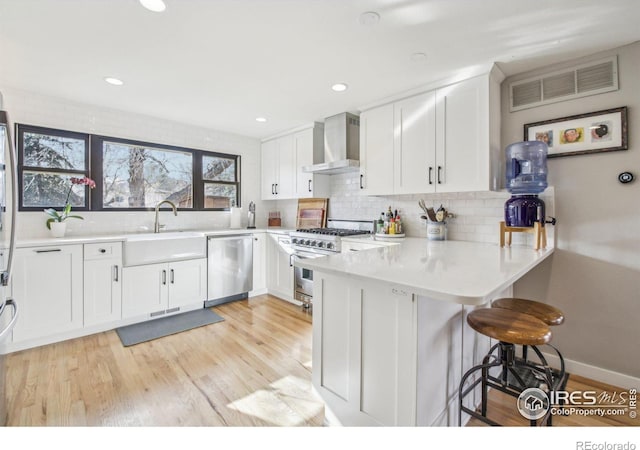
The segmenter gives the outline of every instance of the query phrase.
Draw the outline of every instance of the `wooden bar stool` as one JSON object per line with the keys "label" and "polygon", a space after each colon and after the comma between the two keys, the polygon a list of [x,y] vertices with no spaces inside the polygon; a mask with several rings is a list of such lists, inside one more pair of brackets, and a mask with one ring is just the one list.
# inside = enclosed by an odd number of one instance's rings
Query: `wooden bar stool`
{"label": "wooden bar stool", "polygon": [[[492,308],[499,308],[529,314],[539,319],[549,326],[554,326],[561,325],[565,319],[563,312],[559,309],[553,306],[537,301],[519,298],[509,298],[496,299],[492,303]],[[547,343],[546,345],[553,349],[559,358],[560,366],[558,370],[552,369],[552,373],[553,377],[555,390],[563,390],[566,386],[568,378],[565,368],[564,358],[558,349],[551,344]],[[528,360],[527,346],[522,346],[522,358]],[[541,353],[535,345],[532,350],[540,357]]]}
{"label": "wooden bar stool", "polygon": [[[467,317],[467,322],[475,331],[498,341],[489,351],[481,363],[467,371],[462,378],[459,388],[459,424],[462,424],[462,411],[488,424],[495,426],[501,425],[487,417],[488,389],[490,387],[518,398],[522,392],[531,386],[522,378],[522,373],[533,373],[536,378],[545,381],[538,388],[550,390],[552,386],[552,373],[543,357],[542,364],[533,364],[526,360],[515,357],[515,345],[534,346],[548,344],[552,336],[549,326],[539,319],[531,315],[506,309],[496,308],[483,308],[472,311]],[[464,406],[464,398],[481,382],[481,402],[479,411]],[[529,419],[532,426],[541,425],[546,422],[550,426],[550,407],[540,421]],[[467,378],[479,371],[482,375],[466,387]],[[490,369],[501,367],[500,376],[492,375]]]}

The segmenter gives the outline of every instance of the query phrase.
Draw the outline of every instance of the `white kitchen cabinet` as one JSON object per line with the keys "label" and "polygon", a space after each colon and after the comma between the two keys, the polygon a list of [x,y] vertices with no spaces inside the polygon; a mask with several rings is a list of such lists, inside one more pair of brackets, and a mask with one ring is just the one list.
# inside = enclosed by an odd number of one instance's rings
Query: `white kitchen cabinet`
{"label": "white kitchen cabinet", "polygon": [[122,318],[122,242],[113,242],[112,243],[84,244],[84,299],[83,303],[84,327],[117,321]]}
{"label": "white kitchen cabinet", "polygon": [[436,95],[435,90],[394,103],[394,162],[393,193],[398,194],[426,193],[434,190],[436,159]]}
{"label": "white kitchen cabinet", "polygon": [[434,187],[436,192],[455,192],[496,190],[499,186],[498,182],[503,160],[500,144],[500,127],[499,82],[489,73],[436,90],[436,149],[435,182]]}
{"label": "white kitchen cabinet", "polygon": [[207,258],[129,267],[123,268],[122,318],[129,318],[149,314],[154,316],[177,311],[183,307],[200,303],[204,304],[207,294]]}
{"label": "white kitchen cabinet", "polygon": [[54,335],[83,328],[83,245],[59,245],[16,249],[14,262],[15,266],[12,278],[12,294],[20,303],[20,316],[13,331],[13,343]]}
{"label": "white kitchen cabinet", "polygon": [[295,198],[314,198],[316,197],[325,198],[330,196],[330,176],[305,172],[301,168],[324,161],[324,128],[323,124],[317,123],[312,127],[298,132],[294,134],[295,157],[296,159],[296,187]]}
{"label": "white kitchen cabinet", "polygon": [[416,299],[411,294],[380,283],[359,282],[314,271],[313,364],[313,384],[326,402],[331,411],[347,426],[403,426],[416,424],[416,366],[417,340]]}
{"label": "white kitchen cabinet", "polygon": [[324,273],[314,270],[313,367],[312,379],[315,389],[319,392],[332,414],[345,426],[455,426],[458,419],[458,389],[462,374],[487,352],[489,339],[476,333],[471,336],[464,324],[466,317],[465,307],[459,304],[415,295],[401,287],[386,283]]}
{"label": "white kitchen cabinet", "polygon": [[365,111],[361,115],[361,157],[360,190],[364,195],[379,195],[498,190],[502,172],[502,156],[500,144],[500,82],[503,76],[496,71],[456,83]]}
{"label": "white kitchen cabinet", "polygon": [[278,240],[282,240],[289,241],[289,235],[267,234],[267,270],[266,272],[268,293],[288,301],[293,301],[293,290],[294,286],[293,279],[293,264],[291,255],[279,244]]}
{"label": "white kitchen cabinet", "polygon": [[253,289],[249,294],[250,297],[267,293],[267,278],[266,274],[267,270],[267,250],[266,246],[267,242],[267,237],[266,233],[253,233]]}
{"label": "white kitchen cabinet", "polygon": [[262,143],[262,200],[277,199],[287,199],[294,198],[296,169],[295,162],[295,144],[293,135],[288,135]]}
{"label": "white kitchen cabinet", "polygon": [[384,195],[393,193],[394,134],[394,104],[389,104],[363,112],[360,116],[360,164],[359,185],[361,193],[365,195]]}
{"label": "white kitchen cabinet", "polygon": [[330,176],[303,172],[301,167],[323,162],[323,125],[315,122],[312,126],[263,142],[262,147],[262,196],[263,200],[278,199],[328,197],[330,193]]}

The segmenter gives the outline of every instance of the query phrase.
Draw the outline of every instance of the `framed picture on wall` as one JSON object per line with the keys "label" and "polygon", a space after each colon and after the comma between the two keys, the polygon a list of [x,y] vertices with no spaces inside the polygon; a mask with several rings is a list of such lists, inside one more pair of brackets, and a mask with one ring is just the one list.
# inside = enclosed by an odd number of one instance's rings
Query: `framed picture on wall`
{"label": "framed picture on wall", "polygon": [[540,140],[548,144],[548,158],[623,150],[627,150],[628,146],[627,113],[627,106],[617,108],[538,122],[524,125],[524,141]]}

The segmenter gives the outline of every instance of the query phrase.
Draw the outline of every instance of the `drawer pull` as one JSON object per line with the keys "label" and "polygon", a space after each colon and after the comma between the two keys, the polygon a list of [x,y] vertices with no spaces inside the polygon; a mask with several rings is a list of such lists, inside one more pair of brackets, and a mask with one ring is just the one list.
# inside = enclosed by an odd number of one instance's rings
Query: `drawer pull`
{"label": "drawer pull", "polygon": [[101,249],[100,247],[99,252],[104,254],[105,252],[106,254],[106,249],[102,248]]}
{"label": "drawer pull", "polygon": [[118,265],[114,265],[113,267],[114,271],[114,278],[113,280],[114,282],[118,282],[119,280],[119,267]]}
{"label": "drawer pull", "polygon": [[33,250],[37,253],[45,253],[56,252],[60,252],[63,250],[59,249],[47,249],[43,250]]}

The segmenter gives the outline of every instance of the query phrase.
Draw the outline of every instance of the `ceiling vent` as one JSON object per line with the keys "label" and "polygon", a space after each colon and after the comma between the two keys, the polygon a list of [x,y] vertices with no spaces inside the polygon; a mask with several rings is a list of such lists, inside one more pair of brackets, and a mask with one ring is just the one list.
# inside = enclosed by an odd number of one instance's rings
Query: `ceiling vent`
{"label": "ceiling vent", "polygon": [[510,108],[511,112],[557,102],[618,90],[617,57],[613,56],[609,58],[542,75],[537,77],[510,83]]}

